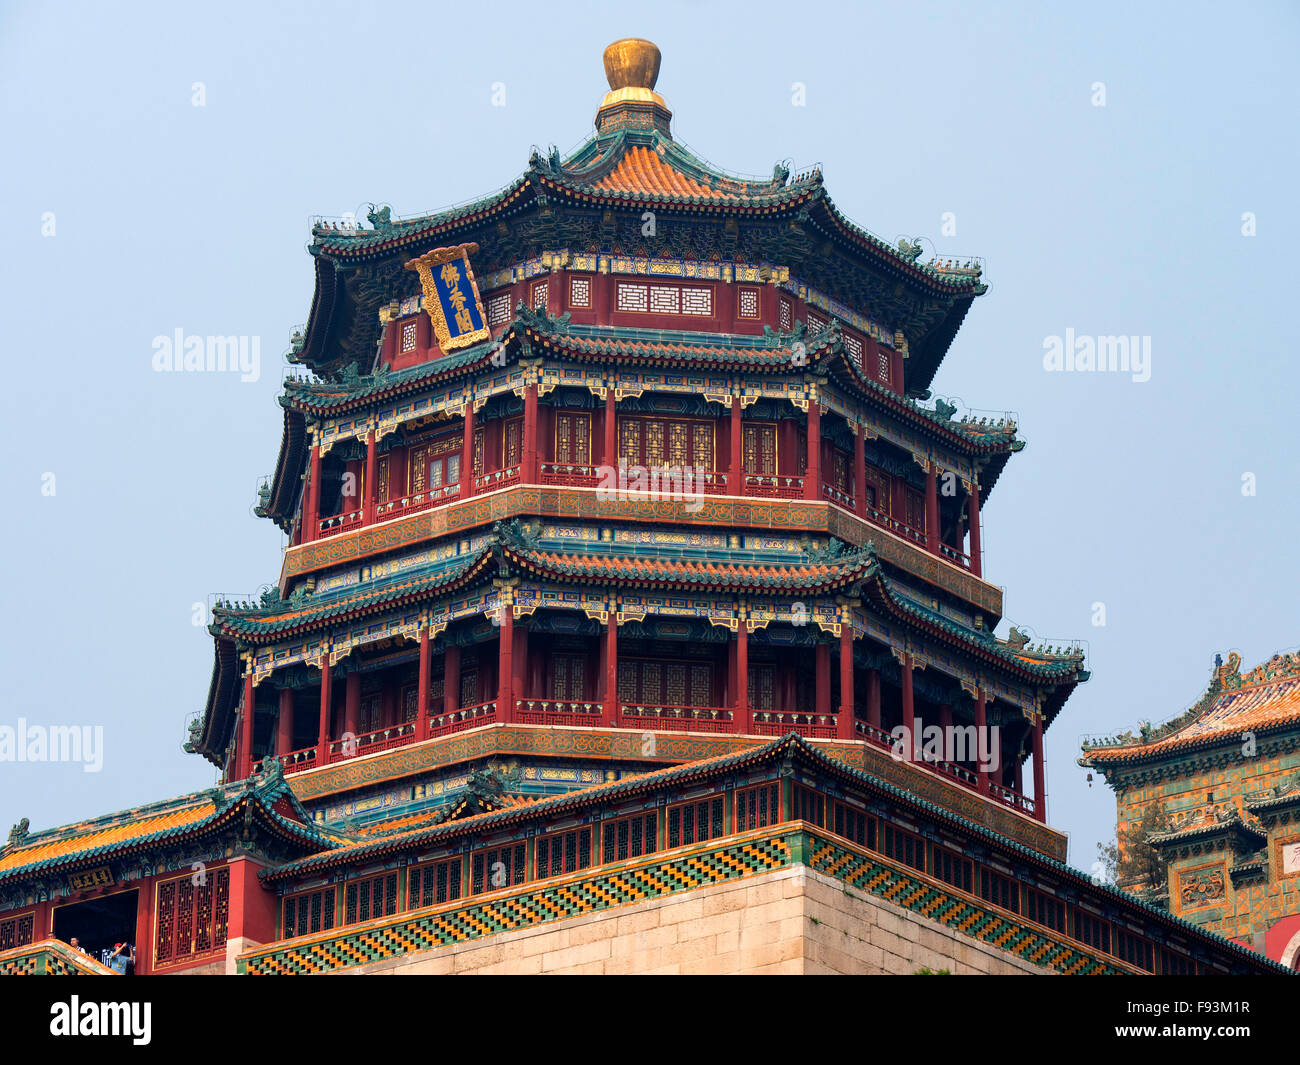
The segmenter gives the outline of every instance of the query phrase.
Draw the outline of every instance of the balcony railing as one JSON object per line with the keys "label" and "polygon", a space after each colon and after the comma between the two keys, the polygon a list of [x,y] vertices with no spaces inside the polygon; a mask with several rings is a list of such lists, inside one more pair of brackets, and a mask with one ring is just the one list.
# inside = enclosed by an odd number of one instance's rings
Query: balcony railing
{"label": "balcony railing", "polygon": [[1015,809],[1019,810],[1031,816],[1035,815],[1036,807],[1035,800],[1011,789],[991,782],[989,790],[992,797]]}
{"label": "balcony railing", "polygon": [[864,518],[904,538],[912,541],[923,547],[928,543],[925,533],[910,526],[867,504]]}
{"label": "balcony railing", "polygon": [[828,484],[822,483],[823,498],[851,511],[855,511],[855,501],[852,495]]}
{"label": "balcony railing", "polygon": [[431,716],[429,732],[430,737],[442,736],[492,723],[497,719],[497,706],[496,699],[477,705]]}
{"label": "balcony railing", "polygon": [[520,698],[515,701],[517,721],[524,724],[533,724],[587,727],[598,726],[601,722],[602,704],[598,702]]}
{"label": "balcony railing", "polygon": [[521,476],[521,465],[516,465],[504,469],[490,472],[474,478],[475,491],[492,491],[518,483]]}
{"label": "balcony railing", "polygon": [[782,736],[790,732],[796,732],[802,736],[810,738],[832,738],[836,737],[837,717],[832,714],[816,714],[780,711],[753,711],[753,727],[755,735]]}
{"label": "balcony railing", "polygon": [[461,485],[457,482],[398,499],[376,504],[376,515],[383,520],[421,511],[440,504],[445,501],[459,497]]}
{"label": "balcony railing", "polygon": [[300,772],[314,767],[318,764],[316,744],[306,748],[290,752],[280,756],[281,765],[285,773]]}
{"label": "balcony railing", "polygon": [[320,520],[318,529],[320,537],[326,537],[344,532],[354,528],[358,528],[362,525],[363,511],[358,510],[327,517]]}
{"label": "balcony railing", "polygon": [[762,475],[746,474],[744,478],[745,495],[775,498],[797,499],[802,497],[804,480],[803,476],[771,475]]}
{"label": "balcony railing", "polygon": [[622,704],[620,708],[619,726],[624,728],[643,729],[654,731],[685,731],[731,733],[735,731],[734,712],[732,708],[718,707],[689,707],[640,704]]}
{"label": "balcony railing", "polygon": [[727,476],[725,471],[704,471],[702,479],[702,492],[707,495],[725,495],[727,491]]}
{"label": "balcony railing", "polygon": [[583,487],[595,486],[599,479],[598,467],[586,465],[548,463],[544,462],[539,465],[539,478],[542,484]]}
{"label": "balcony railing", "polygon": [[940,552],[942,556],[962,567],[969,569],[971,564],[970,555],[953,548],[946,544],[940,543]]}

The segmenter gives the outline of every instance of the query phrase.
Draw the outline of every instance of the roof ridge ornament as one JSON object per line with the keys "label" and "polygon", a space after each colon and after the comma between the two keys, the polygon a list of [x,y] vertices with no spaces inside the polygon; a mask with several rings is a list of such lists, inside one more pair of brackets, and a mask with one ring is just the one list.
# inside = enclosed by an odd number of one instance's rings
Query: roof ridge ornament
{"label": "roof ridge ornament", "polygon": [[603,63],[610,90],[602,100],[595,119],[596,128],[600,134],[626,129],[654,130],[671,139],[670,126],[671,114],[663,97],[654,90],[661,63],[661,53],[657,46],[645,39],[630,37],[614,41],[603,51]]}

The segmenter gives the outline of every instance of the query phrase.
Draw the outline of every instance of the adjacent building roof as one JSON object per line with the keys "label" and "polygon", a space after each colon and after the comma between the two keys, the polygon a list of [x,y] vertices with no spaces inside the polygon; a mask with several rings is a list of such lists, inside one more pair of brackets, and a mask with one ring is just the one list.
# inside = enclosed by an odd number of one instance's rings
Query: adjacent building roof
{"label": "adjacent building roof", "polygon": [[1157,728],[1144,724],[1137,735],[1127,733],[1086,744],[1080,763],[1101,768],[1148,763],[1225,745],[1240,746],[1243,733],[1259,734],[1300,727],[1300,652],[1276,655],[1245,674],[1240,673],[1241,655],[1231,652],[1226,666],[1219,657],[1209,689],[1185,714]]}

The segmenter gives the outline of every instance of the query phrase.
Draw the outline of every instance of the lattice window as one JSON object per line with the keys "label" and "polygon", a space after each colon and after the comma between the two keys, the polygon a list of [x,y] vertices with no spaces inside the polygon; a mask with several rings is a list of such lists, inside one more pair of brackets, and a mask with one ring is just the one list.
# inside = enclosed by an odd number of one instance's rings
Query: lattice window
{"label": "lattice window", "polygon": [[473,476],[479,476],[484,473],[485,439],[484,429],[475,429],[473,437]]}
{"label": "lattice window", "polygon": [[462,671],[460,681],[460,707],[470,707],[478,704],[479,698],[479,678],[477,669]]}
{"label": "lattice window", "polygon": [[416,721],[419,711],[419,690],[418,685],[411,685],[404,688],[402,692],[402,722],[407,723]]}
{"label": "lattice window", "polygon": [[471,861],[471,895],[522,884],[526,878],[526,845],[521,842],[479,851],[473,854]]}
{"label": "lattice window", "polygon": [[378,730],[381,726],[382,709],[381,704],[381,697],[378,692],[362,697],[360,701],[360,718],[359,727],[362,733],[368,733]]}
{"label": "lattice window", "polygon": [[487,301],[488,326],[495,326],[507,323],[511,317],[511,293],[507,292],[490,297]]}
{"label": "lattice window", "polygon": [[779,783],[774,782],[740,790],[736,793],[736,805],[735,832],[742,832],[778,823],[781,819],[779,793]]}
{"label": "lattice window", "polygon": [[712,701],[712,666],[705,664],[695,664],[690,667],[690,693],[688,701],[685,705],[696,707],[709,706]]}
{"label": "lattice window", "polygon": [[635,858],[657,850],[657,814],[653,812],[646,813],[605,822],[602,827],[604,863]]}
{"label": "lattice window", "polygon": [[229,898],[229,869],[224,867],[205,874],[201,883],[195,884],[190,874],[160,883],[158,887],[158,922],[155,937],[155,960],[157,964],[169,964],[224,949],[227,935]]}
{"label": "lattice window", "polygon": [[427,475],[429,460],[429,447],[414,447],[410,453],[407,471],[407,495],[421,494],[427,491],[428,485]]}
{"label": "lattice window", "polygon": [[390,466],[390,455],[379,456],[377,462],[377,501],[381,503],[388,502],[390,482],[389,474]]}
{"label": "lattice window", "polygon": [[556,416],[556,435],[555,462],[561,464],[588,465],[590,461],[590,416],[586,414],[561,413]]}
{"label": "lattice window", "polygon": [[854,363],[863,369],[863,355],[864,347],[861,341],[855,336],[849,333],[844,333],[844,340],[845,349]]}
{"label": "lattice window", "polygon": [[926,529],[926,515],[925,498],[922,492],[909,488],[906,493],[906,508],[905,523],[914,530],[924,533]]}
{"label": "lattice window", "polygon": [[317,890],[287,897],[283,905],[283,938],[290,938],[333,929],[335,920],[336,892],[334,885]]}
{"label": "lattice window", "polygon": [[639,464],[640,460],[641,423],[635,420],[625,419],[619,423],[619,451],[620,457],[626,460],[629,465]]}
{"label": "lattice window", "polygon": [[649,308],[651,312],[667,314],[679,314],[681,310],[681,290],[674,286],[656,286],[649,287]]}
{"label": "lattice window", "polygon": [[570,277],[570,306],[577,308],[588,308],[592,307],[591,298],[591,282],[589,278],[577,277]]}
{"label": "lattice window", "polygon": [[617,284],[617,307],[618,311],[639,312],[645,312],[649,310],[649,293],[648,286],[640,284],[621,283]]}
{"label": "lattice window", "polygon": [[34,914],[29,912],[0,921],[0,951],[28,945],[33,942]]}
{"label": "lattice window", "polygon": [[552,685],[551,698],[566,701],[582,701],[586,699],[586,661],[584,657],[572,655],[557,655],[552,660]]}
{"label": "lattice window", "polygon": [[410,870],[408,885],[408,909],[415,909],[455,901],[461,897],[462,879],[462,858],[456,858],[420,865]]}
{"label": "lattice window", "polygon": [[397,911],[397,873],[393,872],[359,880],[348,881],[345,885],[344,924],[348,925],[364,922],[374,918],[394,915]]}
{"label": "lattice window", "polygon": [[629,703],[636,702],[638,698],[638,673],[637,664],[626,660],[620,660],[618,664],[618,698],[620,702]]}
{"label": "lattice window", "polygon": [[662,466],[664,457],[665,423],[661,421],[645,421],[644,460],[646,467],[655,467]]}
{"label": "lattice window", "polygon": [[709,316],[713,315],[713,292],[711,288],[682,288],[680,292],[682,313],[686,315]]}
{"label": "lattice window", "polygon": [[836,834],[862,846],[874,850],[876,845],[876,821],[865,813],[841,802],[834,802],[833,830]]}
{"label": "lattice window", "polygon": [[693,465],[698,468],[710,471],[714,470],[714,432],[712,424],[700,423],[694,426],[693,439]]}
{"label": "lattice window", "polygon": [[1100,917],[1086,912],[1076,905],[1071,907],[1073,918],[1073,935],[1077,940],[1107,953],[1110,952],[1110,924]]}
{"label": "lattice window", "polygon": [[678,422],[670,422],[667,427],[667,452],[666,457],[667,465],[680,468],[687,466],[689,457],[688,448],[689,427],[686,423]]}
{"label": "lattice window", "polygon": [[590,826],[578,829],[539,837],[536,844],[538,878],[554,877],[589,867],[592,859],[591,849],[592,835]]}
{"label": "lattice window", "polygon": [[886,351],[882,349],[878,349],[877,356],[877,376],[880,381],[887,384],[890,380],[890,360]]}
{"label": "lattice window", "polygon": [[540,281],[533,284],[531,292],[531,305],[534,310],[545,312],[548,307],[548,282],[544,281]]}
{"label": "lattice window", "polygon": [[979,893],[981,898],[1014,913],[1019,913],[1021,909],[1020,900],[1020,887],[1015,880],[989,869],[981,867],[979,877]]}
{"label": "lattice window", "polygon": [[924,871],[926,864],[924,838],[885,822],[882,827],[882,853],[918,870]]}
{"label": "lattice window", "polygon": [[774,709],[774,682],[775,666],[751,663],[748,668],[748,680],[749,704],[751,709],[769,711]]}
{"label": "lattice window", "polygon": [[779,327],[783,330],[788,330],[792,329],[793,320],[792,317],[793,312],[791,302],[787,299],[781,298],[779,308]]}
{"label": "lattice window", "polygon": [[503,469],[509,469],[519,464],[521,460],[522,450],[523,424],[521,418],[506,423],[503,447]]}
{"label": "lattice window", "polygon": [[827,327],[827,319],[810,311],[807,314],[807,332],[809,336],[815,336]]}
{"label": "lattice window", "polygon": [[668,848],[703,842],[723,835],[723,798],[719,796],[671,807],[667,810]]}
{"label": "lattice window", "polygon": [[830,477],[829,483],[843,493],[848,494],[850,487],[850,472],[851,458],[843,452],[836,449],[832,451],[829,473]]}
{"label": "lattice window", "polygon": [[415,350],[417,345],[417,322],[413,320],[402,323],[400,341],[400,353],[407,353]]}
{"label": "lattice window", "polygon": [[686,688],[687,672],[685,664],[671,663],[665,667],[664,675],[665,679],[665,697],[667,705],[676,706],[687,706],[687,693]]}
{"label": "lattice window", "polygon": [[768,476],[776,474],[776,429],[775,425],[750,424],[743,427],[742,439],[743,471],[747,474]]}
{"label": "lattice window", "polygon": [[738,289],[737,300],[737,318],[756,321],[760,316],[760,308],[759,291],[754,288],[742,288]]}
{"label": "lattice window", "polygon": [[967,892],[972,891],[972,863],[966,858],[943,847],[932,845],[932,873],[937,878]]}

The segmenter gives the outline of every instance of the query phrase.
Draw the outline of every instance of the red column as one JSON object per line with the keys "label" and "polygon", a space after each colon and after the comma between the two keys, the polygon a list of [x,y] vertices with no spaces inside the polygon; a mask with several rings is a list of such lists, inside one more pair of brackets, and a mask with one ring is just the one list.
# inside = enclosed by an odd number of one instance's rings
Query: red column
{"label": "red column", "polygon": [[[463,444],[461,462],[461,490],[460,497],[464,499],[474,495],[473,445],[474,435],[474,416],[472,396],[467,396],[464,417]],[[471,386],[467,386],[467,391],[472,391]]]}
{"label": "red column", "polygon": [[332,681],[329,653],[327,649],[322,656],[321,667],[320,714],[318,734],[317,765],[324,765],[328,760],[329,737],[332,709],[331,703]]}
{"label": "red column", "polygon": [[616,468],[618,463],[617,438],[617,417],[615,396],[613,387],[609,387],[606,392],[604,412],[602,463],[610,468]]}
{"label": "red column", "polygon": [[604,636],[604,683],[603,724],[607,727],[616,727],[618,723],[618,672],[617,635],[618,627],[614,608],[611,606],[608,622]]}
{"label": "red column", "polygon": [[820,413],[818,400],[814,397],[809,399],[807,419],[807,465],[805,473],[803,499],[808,500],[817,500],[821,498],[821,448]]}
{"label": "red column", "polygon": [[241,722],[241,732],[238,746],[237,773],[238,779],[245,779],[252,775],[253,759],[254,713],[255,693],[253,672],[246,674]]}
{"label": "red column", "polygon": [[936,467],[930,461],[927,465],[926,478],[926,497],[925,502],[927,550],[934,554],[939,554],[939,509],[937,489],[937,476]]}
{"label": "red column", "polygon": [[855,504],[856,513],[861,517],[866,517],[867,498],[866,494],[865,441],[866,436],[865,427],[860,426],[854,438],[854,470]]}
{"label": "red column", "polygon": [[743,474],[742,415],[740,397],[733,397],[730,413],[730,455],[727,489],[729,495],[739,496],[744,494]]}
{"label": "red column", "polygon": [[819,715],[828,715],[831,711],[830,645],[823,642],[817,644],[815,650],[815,712]]}
{"label": "red column", "polygon": [[867,718],[868,724],[877,729],[881,729],[881,677],[878,669],[870,669],[867,675]]}
{"label": "red column", "polygon": [[613,284],[611,276],[607,273],[598,272],[593,281],[593,294],[594,316],[596,324],[608,324],[610,319],[610,307]]}
{"label": "red column", "polygon": [[1041,822],[1046,823],[1046,805],[1044,752],[1042,719],[1041,715],[1034,721],[1033,738],[1034,805],[1036,818]]}
{"label": "red column", "polygon": [[282,756],[290,752],[292,748],[294,729],[293,715],[294,711],[294,694],[293,689],[285,687],[280,692],[279,711],[277,721],[277,732],[275,750],[276,754]]}
{"label": "red column", "polygon": [[734,727],[736,731],[746,734],[751,734],[753,730],[748,698],[748,636],[746,620],[742,617],[739,622],[735,652],[735,683],[733,700],[734,710]]}
{"label": "red column", "polygon": [[444,659],[444,689],[442,713],[446,715],[453,713],[459,709],[461,647],[455,644],[447,644]]}
{"label": "red column", "polygon": [[968,501],[969,547],[972,573],[977,576],[982,576],[979,494],[978,487],[973,485]]}
{"label": "red column", "polygon": [[420,645],[418,694],[415,736],[417,740],[428,739],[430,679],[430,646],[429,629],[426,624],[420,627]]}
{"label": "red column", "polygon": [[901,671],[902,689],[902,705],[903,725],[909,738],[906,754],[906,761],[915,761],[916,741],[914,734],[915,723],[914,710],[912,663],[911,655],[906,655]]}
{"label": "red column", "polygon": [[[983,688],[977,688],[975,703],[975,725],[977,736],[976,752],[985,749],[987,742],[987,720],[986,697]],[[984,769],[978,766],[978,789],[982,794],[987,794],[989,790],[989,773]]]}
{"label": "red column", "polygon": [[503,604],[498,609],[499,656],[498,671],[497,720],[505,722],[514,721],[513,665],[513,606],[503,595]]}
{"label": "red column", "polygon": [[524,433],[521,469],[520,474],[522,483],[536,484],[538,479],[538,386],[534,383],[525,390],[524,417]]}
{"label": "red column", "polygon": [[351,733],[355,738],[358,734],[359,726],[361,674],[354,669],[345,677],[345,692],[344,733]]}
{"label": "red column", "polygon": [[313,445],[310,452],[309,478],[304,494],[300,535],[300,542],[305,543],[313,541],[317,537],[319,526],[320,484],[321,476],[321,454],[319,445]]}
{"label": "red column", "polygon": [[841,625],[840,650],[840,680],[841,698],[838,712],[837,727],[837,736],[841,739],[856,739],[856,731],[854,713],[853,631],[851,625],[846,621]]}
{"label": "red column", "polygon": [[153,886],[146,881],[141,883],[137,898],[136,930],[133,942],[136,958],[134,973],[138,975],[148,975],[152,969],[154,936],[153,937]]}
{"label": "red column", "polygon": [[363,504],[363,523],[369,524],[375,520],[376,514],[377,486],[377,445],[375,432],[371,431],[367,437],[367,450]]}

